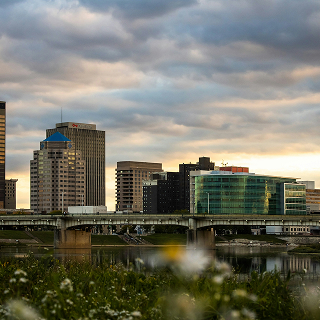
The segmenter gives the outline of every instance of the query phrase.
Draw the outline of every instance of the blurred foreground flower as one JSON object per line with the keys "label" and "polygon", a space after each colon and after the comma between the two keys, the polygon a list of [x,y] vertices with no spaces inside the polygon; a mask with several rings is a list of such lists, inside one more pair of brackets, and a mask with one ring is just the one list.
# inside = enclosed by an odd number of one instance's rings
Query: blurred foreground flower
{"label": "blurred foreground flower", "polygon": [[38,313],[24,302],[20,300],[12,300],[7,303],[6,310],[8,315],[10,319],[25,320],[34,320],[39,318],[39,317]]}
{"label": "blurred foreground flower", "polygon": [[169,265],[181,272],[187,274],[198,273],[204,270],[208,265],[210,261],[206,255],[205,257],[204,251],[200,250],[187,250],[184,248],[172,246],[164,249],[158,258],[157,265]]}
{"label": "blurred foreground flower", "polygon": [[203,319],[203,307],[200,302],[195,300],[194,298],[189,296],[189,294],[185,293],[178,294],[174,294],[166,296],[165,309],[165,313],[168,319],[175,319],[196,320]]}
{"label": "blurred foreground flower", "polygon": [[69,290],[71,292],[73,291],[73,287],[70,279],[67,278],[63,280],[60,285],[60,289],[63,290]]}

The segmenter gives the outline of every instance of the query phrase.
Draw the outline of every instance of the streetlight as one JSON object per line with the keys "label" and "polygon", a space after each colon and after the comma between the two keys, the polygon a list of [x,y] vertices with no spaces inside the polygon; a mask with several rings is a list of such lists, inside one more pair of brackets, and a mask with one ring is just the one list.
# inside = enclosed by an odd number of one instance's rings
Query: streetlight
{"label": "streetlight", "polygon": [[208,198],[208,214],[210,214],[210,210],[209,212],[210,209],[209,204],[209,192],[207,192]]}

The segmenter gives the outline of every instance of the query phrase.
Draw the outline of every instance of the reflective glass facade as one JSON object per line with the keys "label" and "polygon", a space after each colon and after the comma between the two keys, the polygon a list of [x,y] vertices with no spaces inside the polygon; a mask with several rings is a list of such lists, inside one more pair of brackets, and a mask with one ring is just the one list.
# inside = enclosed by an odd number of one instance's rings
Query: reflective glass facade
{"label": "reflective glass facade", "polygon": [[267,214],[271,215],[284,214],[306,214],[306,198],[305,185],[296,184],[296,179],[248,174],[208,174],[195,177],[195,214],[207,214],[209,208],[209,214]]}

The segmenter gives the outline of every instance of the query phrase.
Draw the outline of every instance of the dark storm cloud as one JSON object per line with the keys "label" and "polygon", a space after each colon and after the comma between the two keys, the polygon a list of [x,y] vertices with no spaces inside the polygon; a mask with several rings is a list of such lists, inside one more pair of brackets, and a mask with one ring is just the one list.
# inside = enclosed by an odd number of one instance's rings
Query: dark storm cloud
{"label": "dark storm cloud", "polygon": [[87,7],[92,10],[100,12],[107,11],[115,11],[116,15],[122,16],[128,19],[148,19],[156,17],[162,16],[178,9],[190,6],[195,4],[198,2],[195,0],[164,0],[160,1],[154,0],[137,0],[133,1],[129,0],[80,0],[79,3]]}

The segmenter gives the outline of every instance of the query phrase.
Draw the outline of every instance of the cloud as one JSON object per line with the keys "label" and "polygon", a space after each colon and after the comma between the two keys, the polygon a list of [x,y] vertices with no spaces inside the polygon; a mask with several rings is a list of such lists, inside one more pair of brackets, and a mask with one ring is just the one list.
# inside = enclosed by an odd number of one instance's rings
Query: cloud
{"label": "cloud", "polygon": [[188,7],[197,3],[197,1],[193,0],[164,0],[160,1],[152,0],[138,0],[134,1],[126,0],[80,0],[79,3],[92,10],[99,12],[113,12],[116,16],[125,18],[130,19],[149,19],[162,16],[173,12],[178,9]]}
{"label": "cloud", "polygon": [[[129,160],[163,162],[165,167],[178,168],[179,162],[195,162],[200,155],[208,155],[216,162],[229,158],[244,165],[245,160],[260,159],[264,157],[288,157],[293,154],[308,155],[319,152],[318,124],[320,115],[319,97],[320,79],[320,22],[320,4],[314,1],[274,0],[270,1],[232,0],[217,1],[201,0],[130,1],[126,0],[93,1],[85,0],[59,1],[25,0],[23,1],[0,1],[0,100],[7,100],[7,172],[24,176],[24,189],[32,150],[38,149],[39,143],[45,136],[45,129],[54,127],[63,112],[63,121],[96,123],[98,129],[106,130],[106,162],[109,169],[116,166],[116,161]],[[296,165],[301,157],[295,156],[292,160]]]}

